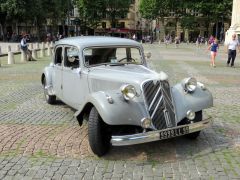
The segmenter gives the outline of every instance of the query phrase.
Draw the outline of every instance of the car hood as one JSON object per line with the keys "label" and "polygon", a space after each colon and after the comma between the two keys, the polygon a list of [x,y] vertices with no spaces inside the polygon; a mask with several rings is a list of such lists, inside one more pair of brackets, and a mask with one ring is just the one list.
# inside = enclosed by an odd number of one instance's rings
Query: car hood
{"label": "car hood", "polygon": [[159,74],[141,65],[127,64],[125,65],[115,66],[103,65],[105,66],[92,67],[90,70],[88,78],[91,92],[92,91],[98,91],[113,90],[118,89],[124,84],[130,84],[135,86],[135,88],[140,89],[141,85],[144,81],[152,79],[154,80],[159,79]]}

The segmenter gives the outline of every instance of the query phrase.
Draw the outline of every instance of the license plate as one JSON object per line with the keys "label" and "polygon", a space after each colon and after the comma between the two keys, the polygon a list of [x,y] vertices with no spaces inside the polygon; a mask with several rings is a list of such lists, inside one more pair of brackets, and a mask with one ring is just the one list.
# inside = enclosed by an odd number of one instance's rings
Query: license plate
{"label": "license plate", "polygon": [[177,129],[164,130],[160,132],[160,139],[166,139],[179,136],[186,134],[190,133],[189,132],[189,128],[188,126],[184,126],[186,127],[176,128]]}

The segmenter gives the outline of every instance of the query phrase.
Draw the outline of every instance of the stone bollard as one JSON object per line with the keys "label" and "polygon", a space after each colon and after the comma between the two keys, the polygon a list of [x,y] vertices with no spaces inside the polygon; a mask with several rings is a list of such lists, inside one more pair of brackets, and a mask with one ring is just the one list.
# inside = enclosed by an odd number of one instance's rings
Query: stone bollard
{"label": "stone bollard", "polygon": [[20,50],[20,45],[18,45],[20,44],[16,45],[16,51],[19,52]]}
{"label": "stone bollard", "polygon": [[40,56],[41,58],[45,56],[45,45],[43,41],[42,43],[42,48],[41,46]]}
{"label": "stone bollard", "polygon": [[33,49],[32,51],[32,55],[33,59],[37,60],[36,59],[38,58],[36,49]]}
{"label": "stone bollard", "polygon": [[31,42],[29,45],[29,49],[32,50],[33,50],[33,44]]}
{"label": "stone bollard", "polygon": [[41,45],[44,50],[45,48],[45,44],[46,43],[42,42],[42,45]]}
{"label": "stone bollard", "polygon": [[22,50],[21,51],[21,62],[24,63],[27,61],[27,57],[26,53]]}
{"label": "stone bollard", "polygon": [[52,56],[52,51],[51,47],[48,47],[48,56]]}
{"label": "stone bollard", "polygon": [[54,45],[53,41],[52,40],[50,46],[52,49]]}
{"label": "stone bollard", "polygon": [[8,64],[14,64],[15,62],[14,56],[13,52],[9,51],[8,54]]}
{"label": "stone bollard", "polygon": [[36,49],[39,49],[39,43],[36,43]]}
{"label": "stone bollard", "polygon": [[11,52],[11,46],[9,44],[7,47],[7,52]]}

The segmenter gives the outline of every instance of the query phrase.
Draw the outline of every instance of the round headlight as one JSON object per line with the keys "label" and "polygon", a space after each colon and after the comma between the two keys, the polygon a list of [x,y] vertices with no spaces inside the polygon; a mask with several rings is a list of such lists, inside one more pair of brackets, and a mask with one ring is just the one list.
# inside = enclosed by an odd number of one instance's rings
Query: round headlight
{"label": "round headlight", "polygon": [[183,84],[183,88],[186,90],[184,91],[190,92],[194,92],[197,86],[197,80],[194,78],[191,77],[189,78],[184,79]]}
{"label": "round headlight", "polygon": [[194,120],[196,115],[195,112],[194,112],[191,110],[187,111],[187,115],[186,113],[188,119],[190,120]]}
{"label": "round headlight", "polygon": [[125,100],[129,100],[134,98],[137,94],[135,87],[132,85],[126,84],[128,85],[124,85],[121,87],[121,91],[125,99]]}
{"label": "round headlight", "polygon": [[150,128],[152,123],[151,119],[147,118],[143,118],[141,121],[141,124],[144,129]]}

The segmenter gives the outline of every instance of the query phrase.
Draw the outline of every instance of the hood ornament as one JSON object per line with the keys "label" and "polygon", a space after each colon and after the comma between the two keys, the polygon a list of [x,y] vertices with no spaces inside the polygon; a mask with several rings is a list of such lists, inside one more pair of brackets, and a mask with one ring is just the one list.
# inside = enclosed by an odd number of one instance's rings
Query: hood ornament
{"label": "hood ornament", "polygon": [[158,74],[158,79],[159,77],[160,81],[164,81],[168,79],[168,75],[162,71]]}

